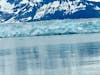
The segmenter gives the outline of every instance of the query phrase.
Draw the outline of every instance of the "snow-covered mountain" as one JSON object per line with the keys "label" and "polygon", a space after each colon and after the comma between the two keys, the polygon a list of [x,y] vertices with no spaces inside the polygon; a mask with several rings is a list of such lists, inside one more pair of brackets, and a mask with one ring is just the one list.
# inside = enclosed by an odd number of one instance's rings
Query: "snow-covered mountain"
{"label": "snow-covered mountain", "polygon": [[84,18],[100,18],[100,0],[87,0],[89,1],[85,0],[0,0],[0,22],[7,22],[5,23],[14,22],[29,22],[43,20],[59,19],[65,19],[69,18],[73,19]]}

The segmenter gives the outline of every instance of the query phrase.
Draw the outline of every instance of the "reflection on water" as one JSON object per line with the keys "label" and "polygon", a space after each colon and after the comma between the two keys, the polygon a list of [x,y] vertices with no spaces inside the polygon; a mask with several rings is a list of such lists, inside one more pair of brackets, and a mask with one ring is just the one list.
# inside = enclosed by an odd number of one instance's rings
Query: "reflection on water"
{"label": "reflection on water", "polygon": [[0,47],[0,75],[100,75],[100,45],[100,41],[96,42],[92,42],[80,43],[82,42],[74,43],[65,43],[54,44],[38,45],[30,45],[29,47],[27,46],[21,46],[19,45],[18,47],[16,46],[11,49],[1,49]]}

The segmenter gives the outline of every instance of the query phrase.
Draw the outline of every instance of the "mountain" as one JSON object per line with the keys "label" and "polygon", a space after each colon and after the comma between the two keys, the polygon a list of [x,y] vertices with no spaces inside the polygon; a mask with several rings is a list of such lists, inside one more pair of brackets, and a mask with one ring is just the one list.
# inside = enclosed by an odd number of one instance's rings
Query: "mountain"
{"label": "mountain", "polygon": [[100,18],[100,2],[99,0],[93,1],[95,0],[0,0],[0,21],[1,23],[6,22],[6,23],[15,22],[30,22],[43,20],[60,19],[71,19],[88,18]]}

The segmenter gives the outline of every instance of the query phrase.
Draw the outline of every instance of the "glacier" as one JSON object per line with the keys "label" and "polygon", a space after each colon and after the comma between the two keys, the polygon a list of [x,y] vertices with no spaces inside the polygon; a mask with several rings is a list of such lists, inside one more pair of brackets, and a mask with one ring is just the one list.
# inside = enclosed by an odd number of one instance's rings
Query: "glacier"
{"label": "glacier", "polygon": [[[1,38],[12,37],[26,37],[37,36],[44,35],[42,36],[49,35],[54,35],[71,34],[75,34],[82,33],[80,34],[87,33],[96,33],[100,32],[100,20],[99,22],[100,14],[100,1],[98,0],[94,1],[96,0],[0,0],[0,36]],[[89,19],[92,18],[94,19]]]}
{"label": "glacier", "polygon": [[39,21],[44,20],[61,19],[72,19],[89,18],[100,18],[100,1],[98,0],[0,0],[0,23],[2,23],[9,22],[7,23],[16,22],[28,22]]}
{"label": "glacier", "polygon": [[56,20],[39,21],[37,22],[25,22],[19,23],[21,22],[17,23],[19,22],[13,23],[1,23],[0,26],[0,37],[2,38],[21,37],[30,37],[35,36],[39,36],[43,35],[41,36],[52,35],[58,35],[73,34],[81,34],[96,33],[100,33],[100,19],[96,18],[98,19],[75,19],[71,20],[73,19]]}

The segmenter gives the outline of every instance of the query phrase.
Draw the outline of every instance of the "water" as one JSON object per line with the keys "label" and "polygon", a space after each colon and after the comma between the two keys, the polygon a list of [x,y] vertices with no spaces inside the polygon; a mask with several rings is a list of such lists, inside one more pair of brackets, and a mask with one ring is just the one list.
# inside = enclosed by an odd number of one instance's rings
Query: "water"
{"label": "water", "polygon": [[0,41],[0,75],[100,75],[100,38],[100,34],[75,34],[73,35],[65,35],[45,36],[41,36],[18,38],[1,38]]}

